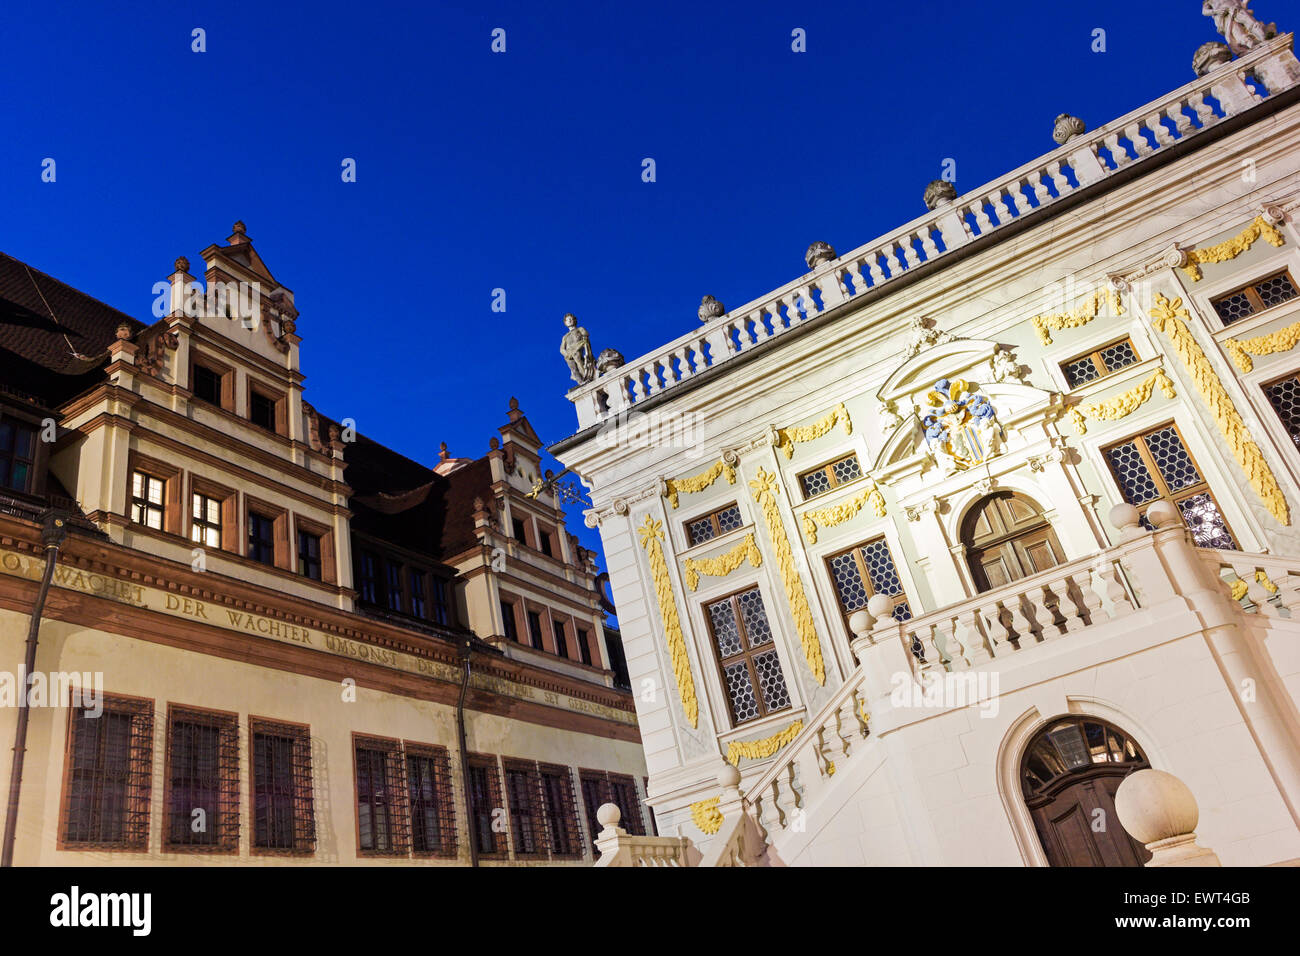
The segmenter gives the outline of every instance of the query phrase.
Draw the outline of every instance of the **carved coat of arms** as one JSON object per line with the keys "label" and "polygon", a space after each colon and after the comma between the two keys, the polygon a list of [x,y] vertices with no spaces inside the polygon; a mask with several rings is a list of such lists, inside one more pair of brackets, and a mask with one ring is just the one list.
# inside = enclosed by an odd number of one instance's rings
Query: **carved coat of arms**
{"label": "carved coat of arms", "polygon": [[961,470],[981,463],[1001,452],[1002,429],[997,420],[996,411],[989,399],[977,390],[977,386],[964,380],[939,379],[926,397],[930,410],[921,419],[927,446],[946,471]]}

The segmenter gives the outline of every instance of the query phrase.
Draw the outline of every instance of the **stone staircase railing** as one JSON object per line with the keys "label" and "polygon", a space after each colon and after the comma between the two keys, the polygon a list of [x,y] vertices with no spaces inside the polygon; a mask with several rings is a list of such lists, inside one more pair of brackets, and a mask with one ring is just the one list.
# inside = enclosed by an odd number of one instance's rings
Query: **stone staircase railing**
{"label": "stone staircase railing", "polygon": [[1300,561],[1243,552],[1202,548],[1197,550],[1201,557],[1220,578],[1231,597],[1242,604],[1245,611],[1271,617],[1283,617],[1300,618]]}
{"label": "stone staircase railing", "polygon": [[[751,302],[712,320],[658,349],[570,391],[582,429],[615,417],[650,397],[667,390],[871,290],[882,288],[910,271],[990,235],[1026,215],[1057,202],[1083,188],[1130,169],[1264,100],[1300,83],[1300,66],[1292,51],[1293,35],[1284,34],[1177,90],[1094,131],[1072,137],[1064,145],[1010,173],[948,202],[894,231],[827,262],[816,262],[812,271]],[[1262,95],[1247,85],[1246,77],[1254,77],[1264,88]]]}
{"label": "stone staircase railing", "polygon": [[597,818],[603,829],[597,834],[596,845],[600,855],[594,865],[598,867],[683,867],[696,865],[700,855],[687,837],[674,837],[633,836],[618,826],[622,813],[614,803],[600,805],[597,811]]}

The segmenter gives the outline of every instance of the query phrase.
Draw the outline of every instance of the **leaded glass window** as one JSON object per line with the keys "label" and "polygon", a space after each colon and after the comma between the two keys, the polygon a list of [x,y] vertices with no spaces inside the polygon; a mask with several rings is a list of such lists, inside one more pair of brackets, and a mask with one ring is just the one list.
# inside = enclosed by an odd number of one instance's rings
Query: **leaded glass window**
{"label": "leaded glass window", "polygon": [[860,478],[862,473],[856,454],[850,454],[799,476],[800,486],[806,499],[812,498],[830,491],[839,486]]}
{"label": "leaded glass window", "polygon": [[878,593],[890,597],[894,604],[893,617],[900,621],[909,620],[912,615],[909,602],[901,583],[894,560],[884,537],[878,537],[827,559],[828,564],[842,611],[846,619],[854,612],[866,607],[870,597]]}
{"label": "leaded glass window", "polygon": [[1113,373],[1138,361],[1135,350],[1129,338],[1110,344],[1064,363],[1061,367],[1071,388],[1075,388]]}
{"label": "leaded glass window", "polygon": [[1300,293],[1294,281],[1287,271],[1282,271],[1228,294],[1213,299],[1211,304],[1225,326],[1296,298]]}
{"label": "leaded glass window", "polygon": [[686,527],[689,545],[694,545],[702,543],[742,527],[743,520],[738,506],[733,503],[723,508],[687,522]]}
{"label": "leaded glass window", "polygon": [[783,676],[770,625],[759,588],[755,587],[704,606],[729,703],[733,723],[739,725],[789,707],[791,700]]}

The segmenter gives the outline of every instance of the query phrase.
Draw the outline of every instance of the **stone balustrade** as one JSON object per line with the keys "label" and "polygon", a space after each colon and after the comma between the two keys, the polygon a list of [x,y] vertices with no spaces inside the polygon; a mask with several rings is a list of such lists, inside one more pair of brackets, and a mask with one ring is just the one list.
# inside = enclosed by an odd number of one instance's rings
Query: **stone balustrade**
{"label": "stone balustrade", "polygon": [[[894,231],[827,262],[760,298],[711,320],[656,351],[615,368],[570,392],[581,430],[615,418],[643,401],[712,369],[842,305],[888,285],[909,272],[975,242],[1086,187],[1134,167],[1269,97],[1300,84],[1300,66],[1292,50],[1292,34],[1281,35],[1168,95],[1091,132],[1074,136],[1057,149],[1010,173],[944,204]],[[1252,76],[1256,89],[1246,83]]]}
{"label": "stone balustrade", "polygon": [[684,837],[666,837],[634,836],[618,826],[622,813],[615,804],[605,803],[597,809],[597,818],[603,829],[597,834],[596,845],[599,855],[595,867],[682,867],[695,865],[699,854],[693,847],[690,840]]}

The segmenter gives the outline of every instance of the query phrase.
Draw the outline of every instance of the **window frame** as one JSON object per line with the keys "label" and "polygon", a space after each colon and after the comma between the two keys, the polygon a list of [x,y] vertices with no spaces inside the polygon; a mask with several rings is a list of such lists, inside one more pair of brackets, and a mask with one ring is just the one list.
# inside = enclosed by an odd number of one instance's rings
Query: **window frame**
{"label": "window frame", "polygon": [[[247,378],[246,397],[246,421],[253,427],[282,437],[287,434],[287,396],[276,388],[253,378],[250,374]],[[253,400],[254,394],[270,402],[273,413],[272,427],[268,428],[253,419]]]}
{"label": "window frame", "polygon": [[[196,521],[193,515],[194,496],[200,496],[217,502],[219,506],[220,521],[219,526],[219,543],[216,550],[234,553],[238,553],[234,546],[239,539],[238,510],[238,494],[234,489],[223,486],[201,476],[189,473],[189,506],[185,511],[184,533],[192,545],[203,547],[211,547],[193,539],[193,533]],[[202,526],[211,527],[205,521]]]}
{"label": "window frame", "polygon": [[[796,483],[804,501],[812,500],[832,492],[839,488],[859,480],[866,475],[856,451],[851,451],[834,458],[819,466],[797,473],[796,478]],[[834,472],[834,466],[851,458],[857,461],[859,476],[846,481],[839,481]],[[827,478],[829,485],[826,490],[815,494],[808,494],[805,488],[804,481],[805,477],[819,472],[823,473]]]}
{"label": "window frame", "polygon": [[[165,852],[219,854],[239,854],[241,810],[239,717],[237,713],[201,708],[169,702],[167,706],[167,718],[164,749],[162,847]],[[221,805],[216,836],[212,844],[178,843],[172,841],[172,817],[177,811],[173,783],[175,728],[179,722],[215,727],[218,732],[217,802]]]}
{"label": "window frame", "polygon": [[[122,807],[122,838],[118,840],[89,839],[76,841],[69,837],[73,822],[73,802],[75,782],[74,758],[76,754],[78,717],[86,708],[73,706],[70,698],[65,736],[63,777],[60,797],[56,849],[63,851],[89,851],[147,852],[150,844],[154,735],[154,703],[152,699],[105,693],[102,697],[103,711],[98,718],[86,718],[98,721],[111,712],[128,714],[131,718],[128,734],[128,757]],[[103,751],[102,738],[96,750]],[[87,811],[94,817],[94,809]]]}
{"label": "window frame", "polygon": [[593,660],[592,649],[589,644],[591,632],[587,629],[579,628],[575,626],[575,638],[579,651],[580,662],[587,666],[593,666]]}
{"label": "window frame", "polygon": [[[917,613],[907,591],[899,563],[894,557],[888,536],[881,533],[850,546],[825,555],[823,559],[829,582],[842,618],[847,629],[849,619],[854,612],[846,610],[837,585],[832,564],[833,560],[846,554],[853,554],[860,578],[868,592],[868,600],[877,593],[862,553],[862,549],[877,542],[883,543],[894,567],[894,573],[899,582],[900,590],[899,595],[884,595],[892,600],[891,615],[900,603],[907,603],[911,617],[915,617]],[[849,634],[853,633],[850,627]]]}
{"label": "window frame", "polygon": [[[315,808],[315,777],[312,762],[312,740],[309,725],[250,715],[248,719],[248,740],[249,762],[248,782],[249,844],[250,855],[287,856],[310,856],[315,854],[318,841]],[[257,796],[259,780],[256,739],[259,735],[290,740],[290,783],[294,791],[289,794],[291,843],[288,847],[259,844]]]}
{"label": "window frame", "polygon": [[500,601],[502,616],[503,637],[515,643],[521,643],[519,624],[516,614],[518,601],[501,595]]}
{"label": "window frame", "polygon": [[[502,780],[511,833],[510,848],[515,859],[532,860],[545,860],[549,858],[549,834],[541,787],[541,776],[537,768],[536,762],[511,758],[502,758],[503,773]],[[527,807],[518,807],[517,794],[512,784],[512,776],[517,779],[520,774],[523,778],[523,797],[527,802]],[[521,849],[521,844],[525,837],[525,829],[530,833],[533,844],[532,850]]]}
{"label": "window frame", "polygon": [[[38,494],[40,486],[38,482],[38,470],[42,460],[41,448],[44,443],[41,439],[42,429],[36,424],[8,413],[7,409],[0,411],[0,427],[7,425],[13,429],[13,448],[7,452],[0,450],[0,458],[8,462],[8,473],[11,479],[15,464],[27,465],[27,477],[23,487],[7,483],[0,483],[0,489],[21,494]],[[30,458],[17,454],[17,443],[19,435],[24,432],[31,432],[31,453]]]}
{"label": "window frame", "polygon": [[[333,532],[326,526],[296,514],[293,517],[293,534],[292,539],[294,563],[293,569],[296,575],[307,580],[332,585],[336,583],[336,564],[333,543]],[[314,578],[301,571],[301,538],[304,534],[316,538],[318,543],[318,559],[320,578]]]}
{"label": "window frame", "polygon": [[[469,839],[477,841],[479,836],[478,825],[481,801],[486,804],[487,816],[487,832],[491,834],[493,849],[485,850],[481,841],[477,845],[478,859],[505,859],[509,857],[510,834],[492,829],[493,810],[504,809],[508,820],[510,812],[503,801],[502,776],[498,760],[495,755],[468,752],[465,757],[466,762],[469,794],[467,793],[466,802],[469,812],[468,829]],[[483,770],[486,775],[486,791],[481,795],[474,792],[475,785],[473,775],[474,770]]]}
{"label": "window frame", "polygon": [[[545,630],[542,622],[544,610],[536,610],[525,604],[525,620],[529,641],[527,646],[535,650],[545,650]],[[538,624],[534,629],[534,618]]]}
{"label": "window frame", "polygon": [[[244,495],[244,532],[242,536],[243,556],[249,560],[265,566],[279,569],[296,571],[296,548],[294,565],[290,566],[289,518],[287,510],[264,501]],[[252,556],[249,551],[253,523],[252,518],[253,514],[271,523],[271,549],[272,561],[268,563]]]}
{"label": "window frame", "polygon": [[[1254,319],[1266,312],[1289,304],[1300,303],[1300,294],[1273,306],[1265,306],[1256,288],[1257,286],[1284,274],[1294,290],[1300,291],[1300,287],[1289,265],[1284,264],[1280,269],[1271,269],[1265,274],[1250,282],[1207,297],[1209,310],[1220,323],[1220,328],[1226,329],[1234,327],[1243,322]],[[1252,313],[1231,321],[1225,321],[1218,309],[1218,304],[1222,301],[1243,293],[1252,307]]]}
{"label": "window frame", "polygon": [[[1111,341],[1108,341],[1082,353],[1073,356],[1059,363],[1061,374],[1069,390],[1082,388],[1092,383],[1138,364],[1143,361],[1130,335],[1125,335]],[[1103,351],[1121,344],[1127,344],[1135,359],[1133,363],[1108,370],[1102,357]],[[1094,368],[1098,371],[1098,377],[1076,385],[1071,382],[1067,367],[1085,359],[1091,359]]]}
{"label": "window frame", "polygon": [[[457,826],[457,810],[451,775],[450,757],[446,747],[403,740],[403,752],[406,765],[408,818],[410,822],[410,844],[412,857],[455,859],[459,857],[459,834]],[[429,761],[432,768],[432,786],[435,802],[434,812],[439,828],[439,845],[437,849],[416,848],[416,802],[412,796],[412,776],[409,762],[412,758]]]}
{"label": "window frame", "polygon": [[552,636],[552,640],[555,648],[554,652],[558,657],[569,659],[567,630],[565,618],[550,615]]}
{"label": "window frame", "polygon": [[[215,359],[204,351],[196,351],[192,349],[189,356],[189,375],[188,382],[191,399],[196,400],[209,407],[218,409],[231,413],[235,413],[235,372],[231,366]],[[199,396],[194,387],[196,379],[196,370],[199,366],[215,374],[219,380],[219,401],[215,403]]]}
{"label": "window frame", "polygon": [[[1171,419],[1148,427],[1100,446],[1098,450],[1107,471],[1117,490],[1120,502],[1129,503],[1124,491],[1124,486],[1115,470],[1109,453],[1115,448],[1133,442],[1150,478],[1160,492],[1159,496],[1139,505],[1134,505],[1143,521],[1151,505],[1162,500],[1169,501],[1177,510],[1186,528],[1186,521],[1178,504],[1183,500],[1202,494],[1208,495],[1222,519],[1224,527],[1235,546],[1239,548],[1241,540],[1230,524],[1228,517],[1212,488],[1206,471],[1197,460],[1185,435],[1175,420]],[[1200,479],[1199,483],[1171,492],[1146,443],[1146,436],[1166,428],[1172,428]]]}
{"label": "window frame", "polygon": [[[715,540],[723,535],[733,533],[721,531],[719,515],[735,507],[740,514],[741,523],[737,530],[745,526],[745,515],[740,511],[738,501],[733,501],[728,504],[716,508],[711,511],[685,521],[682,525],[688,547],[694,546]],[[706,538],[695,538],[690,526],[706,519],[710,521],[712,532],[711,536]],[[802,491],[802,482],[799,487]]]}
{"label": "window frame", "polygon": [[[795,699],[776,637],[776,630],[767,619],[773,635],[772,642],[761,646],[758,653],[763,654],[774,651],[789,701],[784,707],[769,710],[763,697],[761,685],[753,659],[754,649],[750,643],[739,601],[739,596],[756,590],[763,601],[764,614],[768,613],[761,586],[757,583],[751,583],[733,591],[701,602],[700,607],[714,660],[716,664],[720,690],[725,701],[731,730],[755,723],[794,708]],[[744,659],[755,698],[760,710],[759,714],[742,722],[737,721],[725,674],[726,667]],[[714,629],[713,619],[708,608],[723,602],[730,602],[742,645],[740,653],[723,659]]]}
{"label": "window frame", "polygon": [[[407,857],[411,850],[408,782],[406,775],[406,758],[400,739],[381,737],[353,732],[352,737],[354,817],[356,837],[356,850],[359,857]],[[378,828],[375,821],[376,795],[373,786],[368,801],[363,804],[361,788],[363,750],[368,755],[377,755],[383,777],[383,785],[379,792],[387,795],[384,804],[387,847],[363,846],[362,815],[363,806],[368,806],[371,811],[370,827],[372,843],[376,842]]]}
{"label": "window frame", "polygon": [[[182,504],[182,473],[179,467],[163,461],[132,452],[128,455],[126,485],[126,502],[125,517],[134,528],[153,533],[161,533],[183,536],[182,514],[189,512]],[[138,472],[163,484],[161,528],[153,528],[135,519],[134,475]]]}

